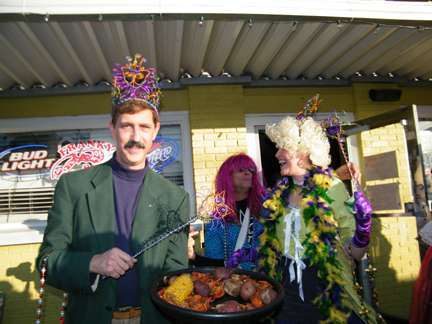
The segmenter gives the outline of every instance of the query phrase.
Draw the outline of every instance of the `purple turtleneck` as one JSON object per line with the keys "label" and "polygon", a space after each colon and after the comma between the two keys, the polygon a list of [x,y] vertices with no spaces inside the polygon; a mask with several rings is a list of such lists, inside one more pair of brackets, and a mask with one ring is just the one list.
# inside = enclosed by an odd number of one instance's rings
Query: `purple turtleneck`
{"label": "purple turtleneck", "polygon": [[[148,161],[146,161],[146,165],[143,169],[137,170],[129,169],[123,166],[116,160],[115,154],[112,160],[113,179],[115,210],[115,246],[128,254],[132,255],[137,251],[132,251],[131,242],[132,227],[142,187],[148,166]],[[140,306],[139,282],[135,267],[127,272],[117,280],[117,297],[116,308],[129,306],[136,307]]]}

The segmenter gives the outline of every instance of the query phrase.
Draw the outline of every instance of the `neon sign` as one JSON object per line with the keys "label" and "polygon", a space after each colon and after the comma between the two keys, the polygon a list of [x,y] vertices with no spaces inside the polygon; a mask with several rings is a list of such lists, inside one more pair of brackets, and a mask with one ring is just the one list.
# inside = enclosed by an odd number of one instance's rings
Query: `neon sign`
{"label": "neon sign", "polygon": [[[2,166],[1,171],[11,176],[28,177],[40,176],[42,175],[49,174],[49,170],[56,159],[54,158],[48,158],[48,151],[39,149],[40,150],[27,150],[33,148],[49,148],[45,145],[38,145],[27,145],[21,146],[6,150],[0,153],[0,159],[9,154],[9,158],[8,161],[3,162]],[[48,170],[42,173],[40,173],[23,175],[10,172],[16,172],[34,170],[44,170]],[[23,150],[28,149],[24,151],[15,151],[18,150]]]}
{"label": "neon sign", "polygon": [[[59,178],[61,175],[79,167],[83,169],[102,163],[109,159],[115,151],[115,146],[109,143],[95,140],[79,141],[78,144],[74,144],[71,138],[64,138],[59,142],[57,151],[60,156],[59,159],[49,157],[48,147],[45,145],[26,145],[13,148],[0,152],[0,159],[8,156],[8,158],[1,166],[1,171],[10,176],[21,177],[38,177],[44,175],[50,175],[51,179]],[[149,167],[159,174],[165,167],[173,162],[177,158],[179,151],[179,146],[175,140],[164,137],[157,137],[154,141],[152,146],[147,156],[149,163]],[[70,144],[62,145],[66,142]]]}
{"label": "neon sign", "polygon": [[[176,158],[179,152],[179,147],[176,141],[172,139],[164,137],[157,137],[154,141],[152,146],[148,154],[147,153],[147,158],[149,162],[149,167],[157,173],[161,172],[163,168],[172,163]],[[163,148],[164,143],[166,147]]]}
{"label": "neon sign", "polygon": [[65,141],[73,142],[70,138],[63,138],[58,145],[58,152],[61,157],[53,166],[51,170],[51,179],[58,178],[63,174],[69,172],[74,166],[82,164],[82,169],[104,162],[106,155],[111,153],[111,151],[115,150],[115,146],[109,143],[100,141],[92,141],[88,140],[85,142],[79,141],[78,146],[72,143],[62,146]]}

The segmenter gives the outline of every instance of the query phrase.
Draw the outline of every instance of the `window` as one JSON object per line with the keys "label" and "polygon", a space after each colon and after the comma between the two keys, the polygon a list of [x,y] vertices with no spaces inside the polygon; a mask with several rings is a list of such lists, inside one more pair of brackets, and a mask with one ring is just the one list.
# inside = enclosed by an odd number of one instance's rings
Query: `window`
{"label": "window", "polygon": [[[110,159],[115,151],[115,142],[108,128],[109,115],[95,115],[91,116],[40,118],[5,120],[0,121],[0,245],[36,243],[41,241],[43,232],[41,229],[46,225],[47,213],[52,204],[55,185],[62,174],[101,164]],[[193,193],[192,165],[183,161],[192,161],[191,154],[189,118],[188,112],[161,112],[161,127],[148,156],[150,167],[155,171],[190,193],[192,207],[194,206]],[[31,231],[36,229],[40,235],[27,236],[23,235],[21,239],[9,235],[11,229],[15,230]]]}

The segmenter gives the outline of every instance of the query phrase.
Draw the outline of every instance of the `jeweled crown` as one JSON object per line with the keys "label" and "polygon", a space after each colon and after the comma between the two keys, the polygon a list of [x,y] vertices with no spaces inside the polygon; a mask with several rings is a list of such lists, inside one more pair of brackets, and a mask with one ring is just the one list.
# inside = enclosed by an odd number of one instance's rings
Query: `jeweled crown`
{"label": "jeweled crown", "polygon": [[128,63],[124,66],[117,63],[117,69],[113,69],[113,81],[111,94],[112,110],[117,105],[128,100],[138,100],[146,103],[158,113],[158,109],[160,102],[160,97],[161,93],[159,79],[156,75],[156,71],[152,68],[146,69],[142,64],[146,62],[146,59],[139,54],[136,54],[134,60],[130,57],[126,57]]}

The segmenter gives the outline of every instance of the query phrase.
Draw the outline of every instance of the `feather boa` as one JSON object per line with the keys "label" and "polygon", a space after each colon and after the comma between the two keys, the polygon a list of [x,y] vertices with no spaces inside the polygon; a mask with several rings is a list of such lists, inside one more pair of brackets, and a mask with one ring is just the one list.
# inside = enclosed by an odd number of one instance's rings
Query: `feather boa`
{"label": "feather boa", "polygon": [[[327,195],[327,191],[332,184],[332,178],[331,169],[313,166],[305,177],[300,204],[304,221],[309,230],[302,244],[305,248],[305,255],[311,259],[311,264],[317,264],[321,281],[317,288],[319,292],[317,298],[313,301],[328,318],[320,323],[346,323],[352,308],[350,301],[342,288],[346,284],[341,278],[342,265],[336,260],[338,233],[338,226],[330,205],[334,201]],[[286,214],[286,209],[289,204],[289,196],[299,187],[288,177],[280,178],[276,185],[266,197],[263,205],[265,209],[261,221],[264,225],[264,229],[260,237],[261,247],[257,256],[257,268],[259,272],[265,273],[279,281],[282,279],[281,244],[276,236],[276,227],[283,219]]]}

